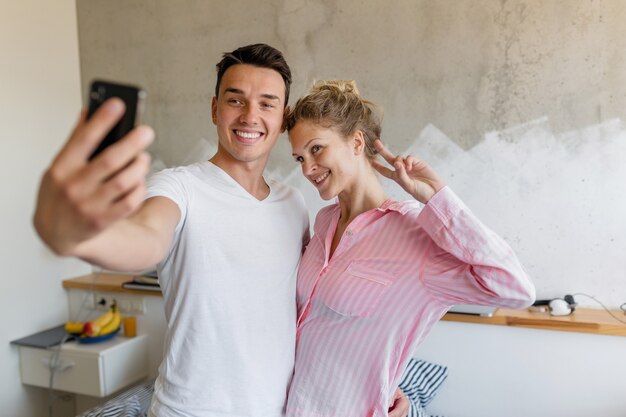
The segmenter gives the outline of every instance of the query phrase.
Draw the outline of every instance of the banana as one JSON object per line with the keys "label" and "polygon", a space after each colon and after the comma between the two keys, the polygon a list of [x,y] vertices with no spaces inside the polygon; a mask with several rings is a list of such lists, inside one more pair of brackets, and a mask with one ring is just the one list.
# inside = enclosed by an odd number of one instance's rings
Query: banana
{"label": "banana", "polygon": [[102,315],[94,320],[92,320],[93,323],[100,327],[104,327],[105,326],[113,319],[115,306],[113,305],[112,305],[107,312]]}
{"label": "banana", "polygon": [[84,323],[82,322],[75,322],[70,321],[66,322],[64,327],[66,332],[72,334],[81,334],[83,331]]}
{"label": "banana", "polygon": [[116,308],[113,313],[113,317],[106,325],[101,328],[98,334],[99,336],[106,335],[112,333],[116,331],[120,328],[121,324],[122,317],[120,313]]}
{"label": "banana", "polygon": [[[93,320],[87,321],[84,325],[83,330],[83,334],[88,337],[94,337],[103,334],[108,334],[106,333],[102,333],[104,328],[109,329],[111,328],[110,324],[116,318],[117,308],[116,304],[114,301],[108,310],[108,311],[97,318]],[[117,326],[119,327],[119,323]]]}

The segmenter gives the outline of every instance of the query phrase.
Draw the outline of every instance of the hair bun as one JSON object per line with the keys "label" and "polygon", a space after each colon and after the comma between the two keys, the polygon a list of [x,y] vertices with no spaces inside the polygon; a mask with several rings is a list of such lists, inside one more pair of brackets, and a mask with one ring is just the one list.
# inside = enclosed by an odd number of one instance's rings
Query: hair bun
{"label": "hair bun", "polygon": [[311,90],[312,93],[326,90],[329,91],[333,90],[342,93],[352,93],[356,95],[360,95],[356,85],[356,81],[352,80],[321,80],[314,83],[314,85]]}

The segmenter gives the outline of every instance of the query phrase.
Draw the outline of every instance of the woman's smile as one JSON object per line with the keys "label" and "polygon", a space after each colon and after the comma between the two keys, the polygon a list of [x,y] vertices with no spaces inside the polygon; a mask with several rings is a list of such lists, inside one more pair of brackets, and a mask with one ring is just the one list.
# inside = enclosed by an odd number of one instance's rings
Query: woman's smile
{"label": "woman's smile", "polygon": [[325,173],[311,177],[312,182],[319,188],[323,185],[330,174],[330,171],[326,171]]}

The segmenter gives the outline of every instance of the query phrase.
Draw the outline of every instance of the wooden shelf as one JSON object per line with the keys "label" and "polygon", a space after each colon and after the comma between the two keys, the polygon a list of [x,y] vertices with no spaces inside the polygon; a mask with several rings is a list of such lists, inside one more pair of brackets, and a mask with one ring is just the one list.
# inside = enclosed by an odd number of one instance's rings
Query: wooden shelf
{"label": "wooden shelf", "polygon": [[[598,334],[618,336],[626,336],[626,324],[618,321],[605,310],[584,308],[578,308],[569,316],[552,316],[548,313],[533,312],[525,310],[498,309],[493,317],[484,317],[450,313],[445,315],[442,320],[447,321],[499,325],[571,332]],[[612,310],[612,313],[626,321],[626,315],[620,310]]]}
{"label": "wooden shelf", "polygon": [[[531,312],[527,310],[498,309],[493,317],[484,317],[461,314],[448,313],[441,319],[445,321],[497,325],[559,331],[621,336],[626,336],[626,324],[619,322],[604,310],[584,308],[577,308],[573,314],[566,316],[552,316],[548,313]],[[161,292],[129,289],[122,288],[122,283],[129,281],[134,277],[128,274],[95,273],[64,280],[63,287],[67,289],[80,289],[97,291],[116,292],[143,295],[162,296]],[[620,310],[612,310],[613,314],[626,321],[626,315]]]}
{"label": "wooden shelf", "polygon": [[80,289],[104,292],[116,292],[143,295],[162,296],[161,291],[140,290],[123,288],[121,284],[133,280],[133,275],[108,273],[94,273],[64,280],[62,284],[65,289]]}

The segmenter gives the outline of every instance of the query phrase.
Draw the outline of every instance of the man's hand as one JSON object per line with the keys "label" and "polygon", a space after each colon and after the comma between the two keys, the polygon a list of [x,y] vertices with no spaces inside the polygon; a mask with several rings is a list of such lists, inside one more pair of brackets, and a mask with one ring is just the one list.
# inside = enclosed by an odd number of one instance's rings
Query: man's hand
{"label": "man's hand", "polygon": [[389,407],[388,414],[389,417],[407,417],[409,413],[410,409],[410,402],[403,392],[399,387],[395,392],[391,403]]}
{"label": "man's hand", "polygon": [[374,160],[371,161],[373,167],[382,175],[396,182],[407,192],[420,202],[426,204],[435,193],[445,186],[445,184],[435,171],[424,161],[418,159],[411,155],[404,157],[394,155],[384,146],[380,140],[376,140],[374,143],[375,148],[380,154],[395,170],[386,167]]}
{"label": "man's hand", "polygon": [[42,239],[58,255],[72,255],[77,245],[93,237],[115,222],[130,215],[141,205],[145,191],[145,177],[149,169],[150,159],[145,150],[153,140],[154,132],[148,126],[141,126],[134,129],[120,141],[105,150],[89,163],[88,158],[101,141],[122,116],[125,109],[121,99],[113,98],[104,103],[90,119],[86,121],[86,114],[84,110],[70,137],[42,178],[38,195],[34,221],[35,228]]}

